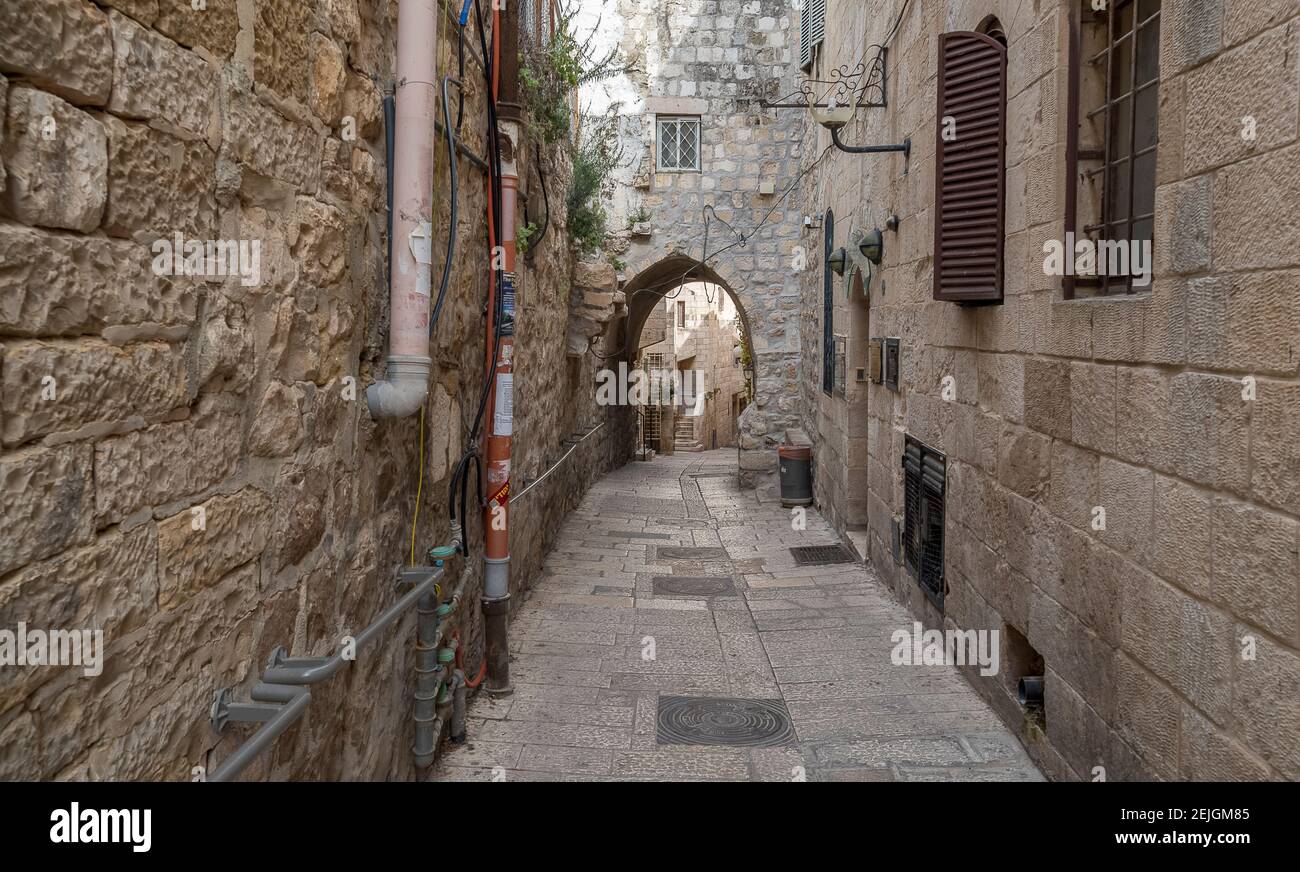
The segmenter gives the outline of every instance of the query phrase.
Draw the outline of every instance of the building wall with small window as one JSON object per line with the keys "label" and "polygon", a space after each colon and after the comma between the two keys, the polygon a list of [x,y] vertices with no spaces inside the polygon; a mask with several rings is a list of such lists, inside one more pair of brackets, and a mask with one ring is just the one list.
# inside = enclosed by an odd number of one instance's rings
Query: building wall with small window
{"label": "building wall with small window", "polygon": [[[1299,9],[1294,3],[1232,0],[889,0],[875,4],[826,0],[824,28],[803,77],[828,81],[884,46],[884,107],[859,106],[837,135],[848,146],[910,142],[911,153],[847,154],[803,111],[807,269],[801,273],[801,400],[805,431],[814,437],[817,503],[927,626],[999,630],[1003,648],[1001,674],[969,677],[1053,777],[1073,779],[1300,779],[1300,237]],[[881,228],[883,261],[870,272],[828,273],[825,256]],[[1020,705],[1016,679],[1038,673],[1046,677],[1043,708]],[[893,347],[897,381],[890,384],[878,355]]]}
{"label": "building wall with small window", "polygon": [[628,72],[583,88],[584,112],[600,112],[610,107],[619,113],[623,152],[609,223],[623,278],[630,284],[668,256],[702,259],[729,283],[751,337],[755,388],[753,402],[744,409],[740,436],[742,480],[751,484],[776,472],[776,445],[799,423],[798,332],[799,278],[791,264],[801,260],[802,216],[795,191],[786,191],[796,182],[805,146],[798,138],[803,120],[794,112],[764,108],[761,100],[788,93],[796,86],[798,15],[787,0],[722,0],[672,5],[653,0],[616,0],[599,8],[604,10],[596,42],[598,53],[615,47]]}

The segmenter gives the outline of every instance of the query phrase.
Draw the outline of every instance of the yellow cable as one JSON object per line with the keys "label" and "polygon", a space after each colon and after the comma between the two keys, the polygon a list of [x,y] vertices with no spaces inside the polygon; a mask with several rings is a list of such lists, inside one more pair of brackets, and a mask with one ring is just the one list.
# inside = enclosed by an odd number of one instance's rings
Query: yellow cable
{"label": "yellow cable", "polygon": [[422,495],[424,460],[424,434],[425,406],[422,405],[420,413],[419,442],[419,456],[417,496],[411,527],[409,565],[415,567],[415,540]]}

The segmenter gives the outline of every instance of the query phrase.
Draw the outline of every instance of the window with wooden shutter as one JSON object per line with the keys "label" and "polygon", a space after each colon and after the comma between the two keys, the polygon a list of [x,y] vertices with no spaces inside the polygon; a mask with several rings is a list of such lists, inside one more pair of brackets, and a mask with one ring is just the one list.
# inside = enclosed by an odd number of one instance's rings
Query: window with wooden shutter
{"label": "window with wooden shutter", "polygon": [[934,299],[964,303],[1001,302],[1003,297],[1007,62],[1005,46],[993,37],[973,32],[953,32],[940,35],[937,92]]}
{"label": "window with wooden shutter", "polygon": [[825,0],[804,0],[804,4],[800,14],[800,66],[805,72],[811,68],[813,59],[813,49],[824,40],[825,18]]}

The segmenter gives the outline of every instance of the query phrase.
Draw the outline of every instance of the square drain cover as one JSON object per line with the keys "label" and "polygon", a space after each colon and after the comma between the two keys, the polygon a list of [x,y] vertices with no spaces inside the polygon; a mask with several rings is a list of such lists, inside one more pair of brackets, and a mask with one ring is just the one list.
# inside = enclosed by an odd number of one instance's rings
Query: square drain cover
{"label": "square drain cover", "polygon": [[657,596],[691,596],[695,597],[736,596],[737,594],[733,577],[726,575],[700,576],[669,575],[653,577],[653,593]]}
{"label": "square drain cover", "polygon": [[660,696],[657,715],[657,744],[733,746],[738,747],[768,747],[790,744],[795,738],[790,717],[784,702],[780,700],[669,696]]}
{"label": "square drain cover", "polygon": [[727,559],[727,554],[724,548],[718,547],[656,546],[656,556],[661,559],[678,560],[708,560]]}
{"label": "square drain cover", "polygon": [[839,564],[856,562],[856,557],[841,545],[819,545],[817,546],[807,546],[793,547],[789,549],[795,560],[797,566],[809,566]]}

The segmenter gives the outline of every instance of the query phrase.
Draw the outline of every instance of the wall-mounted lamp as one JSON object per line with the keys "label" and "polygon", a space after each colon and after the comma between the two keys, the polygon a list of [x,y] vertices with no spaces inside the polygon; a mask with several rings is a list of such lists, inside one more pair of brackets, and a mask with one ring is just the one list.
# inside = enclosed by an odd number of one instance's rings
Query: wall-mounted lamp
{"label": "wall-mounted lamp", "polygon": [[846,264],[848,260],[848,253],[844,247],[839,247],[828,257],[827,264],[830,269],[838,275],[843,276],[845,272]]}
{"label": "wall-mounted lamp", "polygon": [[856,154],[902,152],[905,158],[905,175],[907,171],[906,162],[910,157],[910,138],[905,139],[901,144],[858,146],[845,145],[839,137],[839,130],[853,118],[854,110],[853,105],[839,106],[834,98],[830,98],[824,107],[813,104],[810,108],[815,121],[830,131],[833,144],[840,150],[847,153]]}
{"label": "wall-mounted lamp", "polygon": [[883,232],[877,227],[863,236],[858,245],[860,253],[870,262],[876,265],[880,264],[883,258]]}

